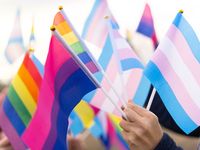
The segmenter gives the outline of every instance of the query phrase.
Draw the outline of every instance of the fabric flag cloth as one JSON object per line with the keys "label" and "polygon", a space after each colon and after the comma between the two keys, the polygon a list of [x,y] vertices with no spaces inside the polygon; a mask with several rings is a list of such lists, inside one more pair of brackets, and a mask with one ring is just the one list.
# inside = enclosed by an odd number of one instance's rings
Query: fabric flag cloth
{"label": "fabric flag cloth", "polygon": [[103,47],[107,38],[108,33],[108,29],[106,25],[107,23],[105,19],[106,16],[110,17],[112,22],[112,26],[118,28],[119,28],[118,24],[117,24],[116,20],[109,9],[108,5],[106,0],[96,0],[90,13],[85,23],[83,30],[82,37],[89,42],[93,43],[95,45],[100,48],[104,48]]}
{"label": "fabric flag cloth", "polygon": [[29,42],[28,49],[30,50],[31,48],[31,50],[35,49],[35,44],[36,38],[35,40],[34,26],[34,19],[32,22],[31,33],[29,38]]}
{"label": "fabric flag cloth", "polygon": [[[105,71],[109,78],[113,84],[113,86],[117,88],[117,92],[122,95],[124,92],[124,90],[126,90],[128,95],[128,98],[133,100],[136,104],[143,106],[144,104],[149,91],[150,86],[150,82],[148,80],[144,75],[143,77],[143,65],[141,64],[139,59],[134,53],[126,41],[119,33],[116,27],[109,32],[109,33],[107,37],[106,42],[103,49],[98,61],[99,63]],[[83,99],[93,105],[107,112],[112,113],[116,115],[121,116],[117,110],[112,104],[99,89],[86,95]],[[119,106],[123,106],[121,102],[117,100],[110,87],[102,75],[98,76],[98,81],[101,82],[102,87],[104,87],[111,97],[116,100]],[[118,63],[120,63],[122,67],[124,81],[125,87],[122,87],[120,77],[120,71],[118,65]],[[117,51],[119,58],[116,62],[116,56],[114,55],[114,51]],[[107,27],[108,29],[108,24],[105,24]]]}
{"label": "fabric flag cloth", "polygon": [[82,68],[74,59],[67,49],[63,45],[53,34],[50,43],[49,51],[45,65],[45,71],[43,79],[39,96],[38,107],[34,116],[28,127],[24,133],[22,138],[25,144],[27,144],[29,148],[33,150],[37,149],[67,149],[66,140],[67,131],[68,125],[68,119],[69,115],[73,109],[80,101],[83,96],[87,93],[97,88],[97,87],[91,80]]}
{"label": "fabric flag cloth", "polygon": [[70,117],[71,122],[69,128],[73,135],[75,136],[79,134],[85,130],[83,129],[87,129],[91,127],[94,123],[98,123],[94,121],[94,119],[98,113],[99,111],[99,109],[93,106],[82,100],[81,100],[79,104],[75,107],[73,111],[71,112]]}
{"label": "fabric flag cloth", "polygon": [[138,26],[136,31],[150,38],[151,38],[151,39],[153,43],[155,49],[158,45],[158,41],[155,30],[154,23],[150,7],[148,3],[146,3],[144,11]]}
{"label": "fabric flag cloth", "polygon": [[65,16],[64,10],[60,10],[55,16],[54,19],[54,23],[53,23],[56,29],[59,33],[66,43],[66,44],[70,46],[70,47],[73,51],[85,65],[92,74],[98,73],[99,71],[99,70],[89,51],[85,45],[84,44],[80,37],[79,37],[77,33],[70,22],[66,15]]}
{"label": "fabric flag cloth", "polygon": [[10,86],[6,97],[2,105],[2,107],[0,111],[0,125],[3,130],[9,139],[14,149],[20,149],[18,150],[26,149],[26,147],[20,139],[23,133],[24,132],[33,116],[37,106],[37,99],[39,94],[39,90],[41,83],[42,79],[41,75],[38,70],[37,67],[32,60],[29,53],[27,52],[24,59],[22,64],[17,73],[17,74],[12,81]]}
{"label": "fabric flag cloth", "polygon": [[183,17],[181,12],[179,12],[176,17],[165,36],[162,40],[157,49],[153,57],[146,67],[144,72],[151,82],[156,89],[160,96],[167,109],[177,124],[184,132],[188,134],[197,128],[200,124],[200,120],[199,116],[200,112],[200,79],[199,81],[200,73],[200,54],[199,41],[194,31],[190,25],[184,17]]}
{"label": "fabric flag cloth", "polygon": [[8,62],[11,64],[15,61],[23,54],[24,54],[25,50],[23,40],[21,28],[20,19],[20,11],[18,8],[17,12],[16,17],[14,24],[14,28],[13,26],[12,32],[9,39],[7,46],[5,50],[5,56]]}

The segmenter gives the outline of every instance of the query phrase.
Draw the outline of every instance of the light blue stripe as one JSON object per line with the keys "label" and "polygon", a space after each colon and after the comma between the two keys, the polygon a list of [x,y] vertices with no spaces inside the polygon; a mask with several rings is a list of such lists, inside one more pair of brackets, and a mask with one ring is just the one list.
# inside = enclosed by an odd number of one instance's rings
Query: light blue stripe
{"label": "light blue stripe", "polygon": [[31,58],[39,71],[40,75],[43,76],[44,74],[44,68],[42,64],[35,56],[36,55],[32,55]]}
{"label": "light blue stripe", "polygon": [[104,70],[106,70],[107,67],[110,61],[113,54],[113,49],[111,41],[110,36],[107,36],[106,42],[104,46],[102,51],[101,56],[100,56],[98,61]]}
{"label": "light blue stripe", "polygon": [[174,21],[173,22],[174,25],[180,30],[187,42],[191,49],[194,56],[198,61],[200,64],[200,45],[199,40],[190,24],[186,21],[186,20],[182,15],[181,13],[178,13]]}
{"label": "light blue stripe", "polygon": [[136,94],[135,94],[133,99],[134,103],[140,106],[144,106],[145,103],[151,86],[151,84],[147,78],[143,75],[139,84],[139,87],[137,89]]}
{"label": "light blue stripe", "polygon": [[80,118],[76,113],[77,112],[72,111],[70,115],[70,119],[72,120],[72,124],[70,126],[70,130],[72,133],[72,134],[76,136],[77,135],[83,131],[84,129],[83,123],[82,122]]}
{"label": "light blue stripe", "polygon": [[177,124],[184,132],[188,134],[190,133],[198,127],[198,125],[194,123],[181,106],[178,102],[173,92],[168,84],[157,67],[154,63],[150,61],[144,71],[144,73],[148,78],[154,86],[161,97],[162,100],[170,114]]}
{"label": "light blue stripe", "polygon": [[84,27],[82,33],[82,37],[85,38],[86,38],[87,34],[88,34],[88,30],[90,27],[90,25],[93,20],[95,15],[96,15],[96,11],[98,8],[100,4],[101,0],[95,0],[95,2],[91,11],[84,25]]}
{"label": "light blue stripe", "polygon": [[140,61],[137,59],[131,58],[127,58],[129,59],[125,59],[120,61],[122,66],[122,70],[125,71],[129,70],[130,69],[139,68],[143,69],[144,68]]}
{"label": "light blue stripe", "polygon": [[95,116],[94,120],[95,122],[91,128],[89,128],[90,133],[96,138],[99,138],[102,134],[103,136],[103,129],[100,121],[97,116],[96,118]]}

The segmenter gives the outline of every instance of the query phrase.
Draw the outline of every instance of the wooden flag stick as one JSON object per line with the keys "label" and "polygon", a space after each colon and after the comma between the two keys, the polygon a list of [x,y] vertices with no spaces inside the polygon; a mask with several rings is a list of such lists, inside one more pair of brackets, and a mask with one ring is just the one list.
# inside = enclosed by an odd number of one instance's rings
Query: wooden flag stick
{"label": "wooden flag stick", "polygon": [[152,92],[147,105],[146,109],[149,110],[150,110],[152,104],[156,91],[156,90],[157,89],[153,88]]}

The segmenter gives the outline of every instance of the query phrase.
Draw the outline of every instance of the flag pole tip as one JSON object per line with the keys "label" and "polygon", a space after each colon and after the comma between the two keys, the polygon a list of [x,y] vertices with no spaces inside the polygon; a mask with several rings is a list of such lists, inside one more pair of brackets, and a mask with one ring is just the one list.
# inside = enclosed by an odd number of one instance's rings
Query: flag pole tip
{"label": "flag pole tip", "polygon": [[178,13],[182,13],[182,15],[184,11],[182,9],[178,11],[180,12]]}
{"label": "flag pole tip", "polygon": [[29,52],[34,52],[34,48],[29,48]]}
{"label": "flag pole tip", "polygon": [[55,31],[56,29],[54,25],[53,24],[50,28],[51,31]]}
{"label": "flag pole tip", "polygon": [[109,16],[107,14],[105,17],[104,15],[104,19],[109,19]]}
{"label": "flag pole tip", "polygon": [[59,6],[59,10],[62,10],[63,8],[63,6]]}

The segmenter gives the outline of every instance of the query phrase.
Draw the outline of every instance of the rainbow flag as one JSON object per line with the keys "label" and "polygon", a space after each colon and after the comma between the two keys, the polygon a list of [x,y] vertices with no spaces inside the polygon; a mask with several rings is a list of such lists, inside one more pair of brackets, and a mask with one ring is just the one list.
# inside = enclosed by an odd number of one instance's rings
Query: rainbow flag
{"label": "rainbow flag", "polygon": [[93,81],[88,76],[82,68],[74,59],[75,59],[58,39],[55,35],[52,35],[48,54],[44,69],[45,70],[44,77],[42,82],[39,96],[38,107],[36,112],[27,129],[23,134],[22,138],[24,142],[29,148],[33,150],[38,149],[67,149],[66,140],[67,131],[68,127],[68,119],[69,115],[73,109],[80,101],[83,96],[87,93],[97,88]]}
{"label": "rainbow flag", "polygon": [[183,18],[182,12],[179,12],[173,22],[165,36],[160,43],[153,57],[146,67],[144,72],[156,89],[160,96],[167,109],[177,124],[184,132],[188,134],[197,128],[200,124],[200,116],[199,118],[200,110],[200,69],[200,48],[199,41],[194,31],[190,25],[184,17]]}
{"label": "rainbow flag", "polygon": [[34,49],[35,47],[35,43],[36,39],[35,41],[34,27],[34,20],[32,20],[31,35],[30,33],[29,42],[28,49]]}
{"label": "rainbow flag", "polygon": [[153,43],[155,49],[158,45],[158,42],[155,29],[154,24],[154,23],[150,7],[148,3],[146,3],[145,8],[143,12],[143,14],[140,21],[136,31],[150,38],[151,38],[151,39]]}
{"label": "rainbow flag", "polygon": [[108,29],[106,25],[107,23],[105,19],[106,16],[110,17],[110,18],[112,22],[112,26],[116,28],[120,28],[119,27],[116,21],[116,20],[109,9],[108,5],[106,0],[96,0],[90,13],[85,23],[83,30],[82,37],[86,40],[99,47],[99,48],[103,48],[104,45],[108,34]]}
{"label": "rainbow flag", "polygon": [[42,78],[37,68],[37,67],[32,60],[29,53],[27,53],[19,70],[10,85],[9,88],[7,95],[4,101],[0,110],[0,125],[3,130],[9,139],[12,145],[15,149],[25,149],[26,147],[20,139],[23,133],[27,127],[34,114],[36,110],[37,104],[37,100],[39,93],[39,89],[41,84]]}
{"label": "rainbow flag", "polygon": [[53,23],[56,29],[67,44],[68,45],[70,46],[73,51],[85,65],[92,74],[98,73],[99,71],[98,66],[95,62],[92,56],[86,46],[81,39],[75,30],[67,17],[64,12],[62,8],[60,11],[60,12],[57,13],[54,18],[54,22]]}
{"label": "rainbow flag", "polygon": [[18,8],[17,12],[16,17],[14,24],[14,28],[13,26],[12,32],[9,39],[7,46],[5,50],[5,56],[8,62],[11,64],[16,60],[23,54],[24,54],[25,50],[23,41],[21,28],[20,19],[20,11]]}

